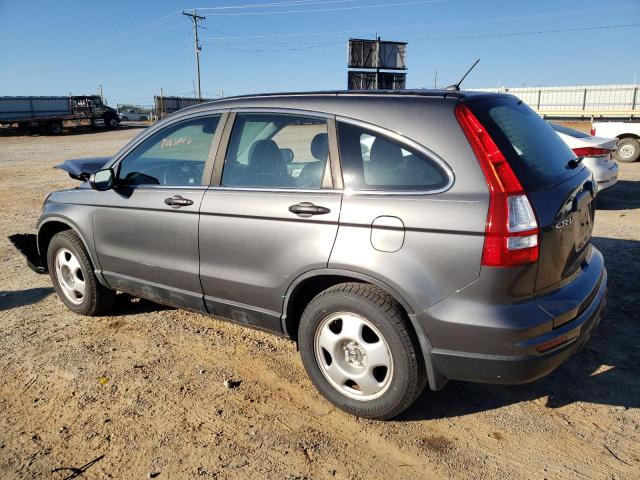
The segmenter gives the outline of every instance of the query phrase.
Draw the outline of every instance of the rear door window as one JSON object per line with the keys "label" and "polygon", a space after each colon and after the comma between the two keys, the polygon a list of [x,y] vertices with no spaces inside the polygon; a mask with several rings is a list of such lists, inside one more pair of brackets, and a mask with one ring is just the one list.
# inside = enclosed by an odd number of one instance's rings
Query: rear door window
{"label": "rear door window", "polygon": [[345,188],[356,190],[426,191],[443,189],[449,182],[449,178],[443,168],[434,160],[408,146],[399,143],[377,132],[355,125],[342,122],[337,122],[340,153]]}
{"label": "rear door window", "polygon": [[329,152],[326,120],[322,118],[277,114],[251,114],[239,113],[236,118],[225,159],[221,185],[231,187],[272,188],[321,189]]}
{"label": "rear door window", "polygon": [[569,161],[576,156],[555,132],[550,125],[520,100],[514,97],[505,96],[484,98],[470,101],[468,105],[476,116],[485,127],[504,155],[516,174],[520,182],[528,192],[552,187],[574,176],[581,168],[572,169],[567,166]]}

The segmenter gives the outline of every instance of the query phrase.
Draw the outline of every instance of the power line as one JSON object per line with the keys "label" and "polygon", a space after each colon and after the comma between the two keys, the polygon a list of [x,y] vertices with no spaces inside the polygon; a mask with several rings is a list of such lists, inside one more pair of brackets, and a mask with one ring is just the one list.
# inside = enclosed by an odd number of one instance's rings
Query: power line
{"label": "power line", "polygon": [[247,4],[232,6],[206,7],[200,7],[196,10],[231,10],[257,8],[273,8],[285,6],[314,6],[324,4],[349,3],[358,2],[362,0],[291,0],[293,1],[278,2],[255,4]]}
{"label": "power line", "polygon": [[360,5],[344,7],[337,7],[316,9],[294,10],[289,10],[270,12],[272,11],[253,12],[214,13],[210,14],[216,16],[257,16],[268,15],[291,14],[299,14],[338,11],[377,8],[382,8],[398,6],[406,6],[428,4],[441,3],[449,0],[420,0],[418,1],[411,1],[392,3],[388,3],[365,5]]}
{"label": "power line", "polygon": [[[535,31],[527,31],[465,35],[453,36],[426,37],[406,39],[411,42],[470,39],[535,35],[595,30],[600,30],[622,28],[640,27],[640,24],[619,24],[617,25],[611,25],[589,26],[560,29],[554,29]],[[299,48],[289,48],[273,49],[253,48],[219,47],[224,49],[264,56],[268,58],[285,61],[293,61],[270,55],[263,55],[266,53],[282,53],[292,51],[306,50],[314,48],[324,48],[340,44],[344,44],[344,40],[322,43]]]}
{"label": "power line", "polygon": [[88,50],[83,50],[77,53],[77,56],[73,56],[67,57],[67,59],[80,60],[90,57],[95,57],[95,49],[98,48],[107,50],[120,47],[119,42],[126,40],[128,45],[130,45],[140,41],[160,34],[173,29],[184,26],[184,23],[180,22],[163,29],[153,32],[151,32],[145,35],[131,39],[121,39],[106,45],[99,46],[95,46]]}
{"label": "power line", "polygon": [[592,26],[557,29],[534,31],[524,31],[499,33],[477,34],[453,36],[428,37],[409,39],[407,40],[412,42],[419,41],[457,40],[460,39],[472,39],[498,37],[524,36],[554,33],[561,33],[583,31],[636,27],[640,27],[640,23],[636,24],[626,24],[610,25]]}
{"label": "power line", "polygon": [[178,18],[177,16],[180,12],[178,11],[143,24],[139,25],[132,29],[128,29],[121,31],[101,40],[91,43],[85,45],[87,51],[98,46],[109,44],[131,37],[146,30],[153,28]]}
{"label": "power line", "polygon": [[[619,7],[595,9],[588,9],[539,14],[523,16],[507,17],[451,22],[432,23],[379,28],[380,31],[395,31],[437,27],[442,27],[488,23],[503,21],[511,21],[526,20],[538,18],[544,18],[585,13],[598,13],[634,9],[638,7],[632,6]],[[351,34],[369,32],[371,28],[356,29],[336,31],[296,32],[287,32],[271,34],[244,35],[219,37],[206,37],[201,40],[205,41],[217,41],[251,39],[282,38],[306,36],[319,36],[328,35]]]}

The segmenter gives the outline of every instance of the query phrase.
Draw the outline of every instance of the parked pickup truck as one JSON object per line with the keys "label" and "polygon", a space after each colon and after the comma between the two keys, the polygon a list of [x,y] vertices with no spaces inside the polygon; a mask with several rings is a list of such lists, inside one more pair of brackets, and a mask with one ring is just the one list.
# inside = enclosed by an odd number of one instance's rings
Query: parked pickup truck
{"label": "parked pickup truck", "polygon": [[592,122],[591,135],[602,137],[618,138],[617,148],[613,155],[616,161],[630,163],[636,161],[640,156],[640,122],[611,122],[604,121],[600,122]]}
{"label": "parked pickup truck", "polygon": [[118,115],[121,121],[146,121],[150,118],[148,114],[138,110],[132,108],[123,109],[119,110]]}

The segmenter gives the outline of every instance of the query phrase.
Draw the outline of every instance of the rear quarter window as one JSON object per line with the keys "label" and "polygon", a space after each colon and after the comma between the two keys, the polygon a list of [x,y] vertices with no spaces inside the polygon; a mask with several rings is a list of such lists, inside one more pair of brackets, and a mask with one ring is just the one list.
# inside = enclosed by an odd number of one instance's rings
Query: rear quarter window
{"label": "rear quarter window", "polygon": [[339,147],[345,188],[356,190],[395,191],[434,191],[441,190],[449,184],[450,179],[443,167],[436,161],[406,145],[379,133],[359,126],[343,122],[337,122]]}
{"label": "rear quarter window", "polygon": [[520,100],[514,97],[505,96],[482,98],[468,102],[469,107],[484,126],[505,156],[526,191],[532,191],[545,189],[561,183],[578,173],[581,169],[571,169],[566,165],[575,156],[566,144],[555,132],[550,125]]}

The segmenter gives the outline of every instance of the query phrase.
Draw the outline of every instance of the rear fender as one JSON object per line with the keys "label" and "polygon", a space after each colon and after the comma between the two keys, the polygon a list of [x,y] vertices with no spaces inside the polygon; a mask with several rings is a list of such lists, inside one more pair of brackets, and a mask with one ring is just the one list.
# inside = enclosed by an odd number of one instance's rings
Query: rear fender
{"label": "rear fender", "polygon": [[377,286],[393,297],[404,309],[418,339],[427,374],[430,390],[439,390],[445,385],[447,380],[435,368],[431,355],[432,346],[427,334],[418,319],[411,304],[404,299],[397,291],[384,282],[372,276],[347,270],[326,268],[309,271],[296,278],[287,291],[283,300],[282,329],[285,335],[294,339],[294,333],[288,325],[299,322],[299,318],[287,319],[287,312],[292,311],[290,301],[295,297],[296,289],[304,286],[305,282],[323,277],[340,277],[346,282],[355,280],[372,284]]}

